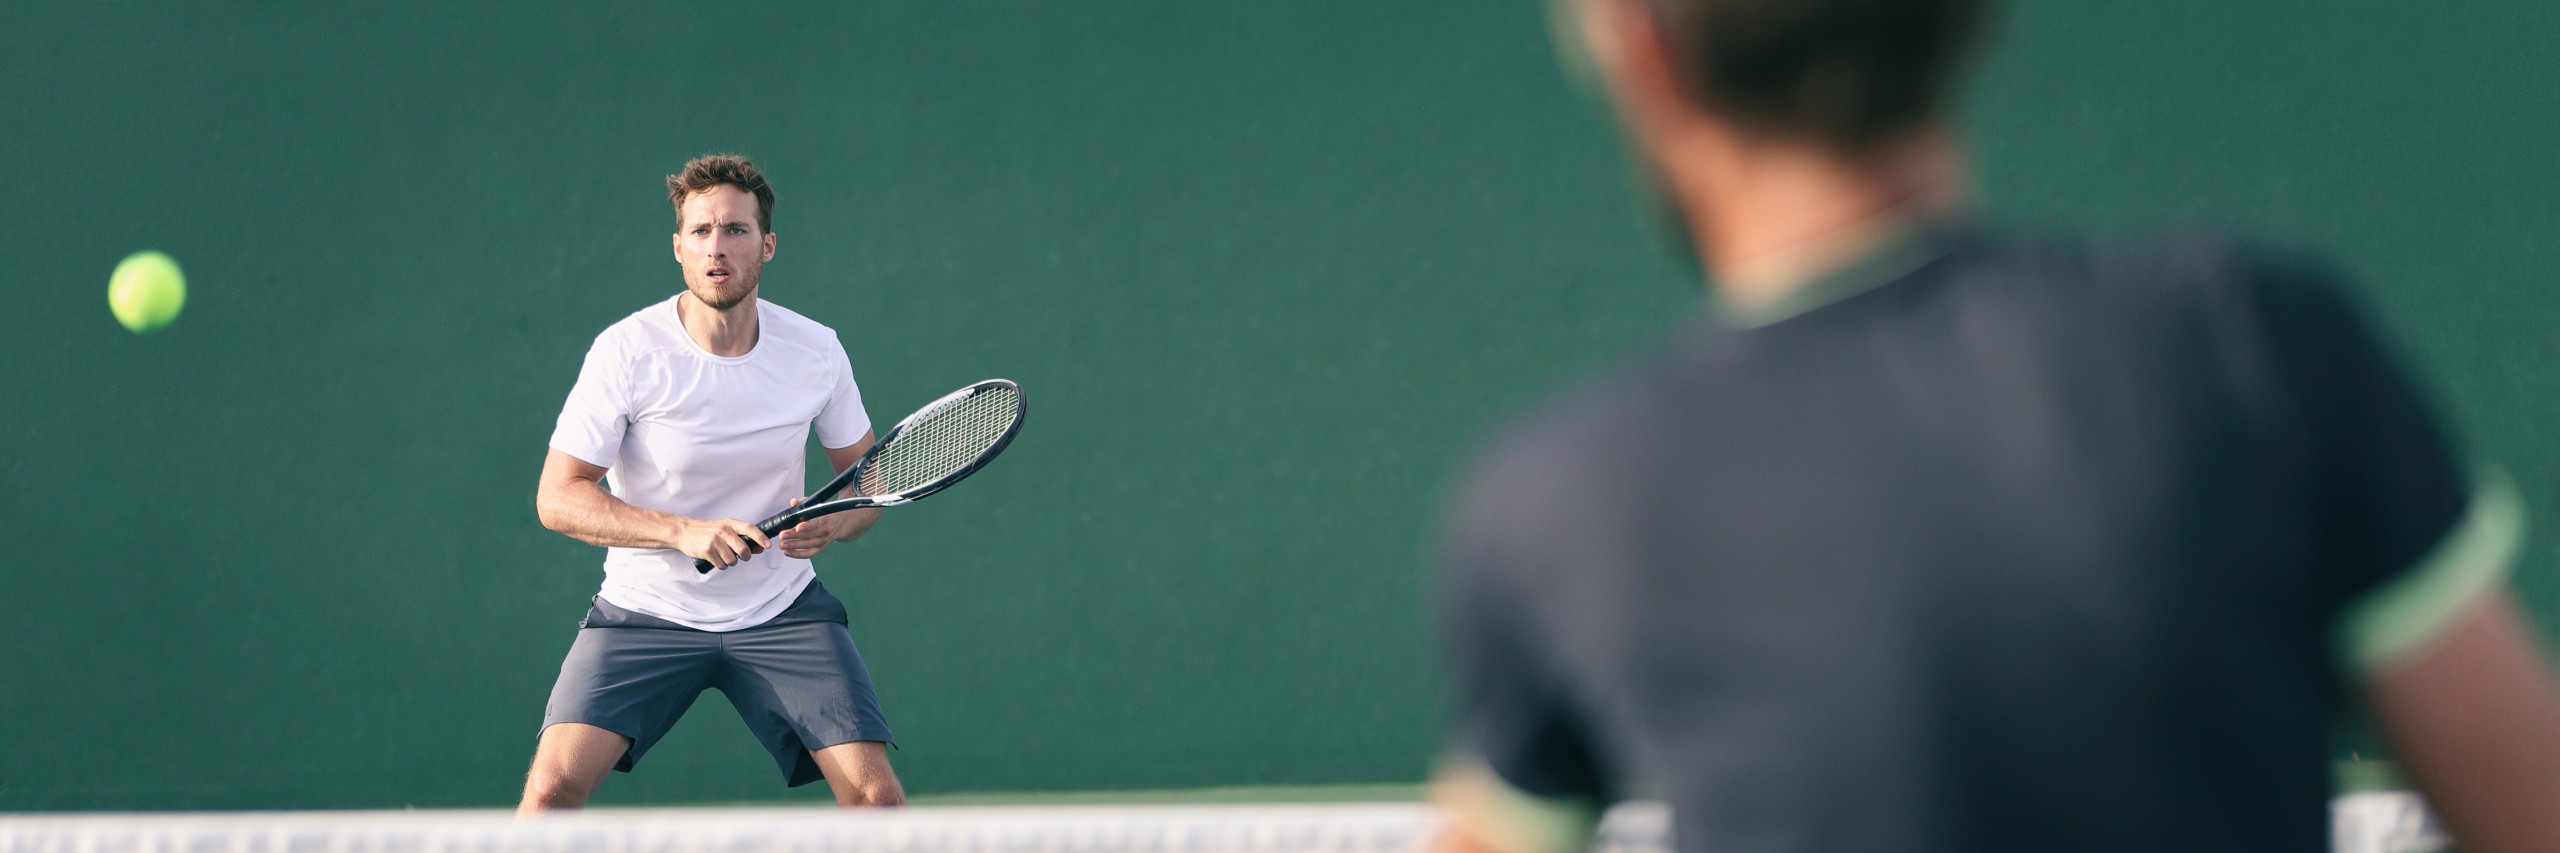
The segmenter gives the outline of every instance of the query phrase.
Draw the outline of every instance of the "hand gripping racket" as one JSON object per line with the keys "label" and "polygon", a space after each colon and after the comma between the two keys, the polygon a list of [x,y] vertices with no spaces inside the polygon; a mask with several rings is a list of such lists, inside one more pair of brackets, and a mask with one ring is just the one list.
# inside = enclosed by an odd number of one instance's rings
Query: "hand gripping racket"
{"label": "hand gripping racket", "polygon": [[[1027,410],[1018,384],[1004,379],[986,379],[942,397],[895,424],[853,465],[805,500],[755,525],[769,538],[806,520],[848,510],[899,505],[931,495],[974,473],[1001,452],[1018,432]],[[715,568],[709,561],[696,559],[695,568],[706,575]],[[836,498],[847,486],[859,483],[852,497]]]}

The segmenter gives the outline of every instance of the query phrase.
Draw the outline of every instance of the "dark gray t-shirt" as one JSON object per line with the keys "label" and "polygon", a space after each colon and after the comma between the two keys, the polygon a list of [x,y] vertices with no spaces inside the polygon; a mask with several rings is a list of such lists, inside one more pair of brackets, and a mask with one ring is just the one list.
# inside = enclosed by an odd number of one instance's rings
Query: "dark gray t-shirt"
{"label": "dark gray t-shirt", "polygon": [[1606,800],[1632,787],[1673,805],[1680,848],[1700,851],[2325,850],[2329,785],[2326,738],[2345,698],[2330,635],[2346,602],[2418,562],[2460,519],[2470,494],[2426,408],[2329,275],[2294,261],[2211,240],[2122,251],[1941,234],[1893,280],[1760,328],[1718,326],[1553,404],[1493,445],[1457,517],[1443,591],[1458,748],[1527,794]]}

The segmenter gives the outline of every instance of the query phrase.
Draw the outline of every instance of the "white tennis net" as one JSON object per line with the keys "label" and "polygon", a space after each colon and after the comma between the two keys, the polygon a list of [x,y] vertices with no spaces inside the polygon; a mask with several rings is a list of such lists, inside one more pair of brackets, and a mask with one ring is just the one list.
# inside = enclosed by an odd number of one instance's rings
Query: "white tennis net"
{"label": "white tennis net", "polygon": [[[1434,825],[1430,811],[1415,803],[1225,806],[918,807],[884,812],[840,812],[830,809],[604,809],[524,821],[498,811],[294,812],[27,815],[0,816],[0,853],[1113,853],[1410,853],[1428,840]],[[2443,835],[2412,795],[2366,792],[2339,798],[2335,811],[2335,848],[2343,853],[2416,853],[2444,848]],[[1669,814],[1659,805],[1635,802],[1611,810],[1593,848],[1606,853],[1645,853],[1668,850]]]}

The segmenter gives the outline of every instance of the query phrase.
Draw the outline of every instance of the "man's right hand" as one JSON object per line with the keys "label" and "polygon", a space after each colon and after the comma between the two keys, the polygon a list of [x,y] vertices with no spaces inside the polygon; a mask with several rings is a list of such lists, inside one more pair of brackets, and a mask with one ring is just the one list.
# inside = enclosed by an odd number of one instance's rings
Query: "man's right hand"
{"label": "man's right hand", "polygon": [[677,549],[688,556],[709,562],[717,568],[725,569],[743,561],[756,552],[771,546],[771,540],[750,522],[731,518],[714,520],[686,519],[675,541]]}

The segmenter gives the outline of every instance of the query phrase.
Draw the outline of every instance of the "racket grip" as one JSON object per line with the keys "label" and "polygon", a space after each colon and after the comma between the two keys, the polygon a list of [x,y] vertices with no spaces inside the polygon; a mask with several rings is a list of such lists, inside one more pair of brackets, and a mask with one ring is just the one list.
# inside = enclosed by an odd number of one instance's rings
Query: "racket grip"
{"label": "racket grip", "polygon": [[[792,512],[787,510],[758,523],[757,528],[768,538],[775,536],[782,530],[798,522],[792,518]],[[707,574],[717,568],[707,560],[698,558],[693,563],[699,574]],[[761,553],[762,548],[749,541],[748,546],[749,554]]]}
{"label": "racket grip", "polygon": [[[697,558],[693,563],[698,573],[707,574],[716,568],[712,563],[704,559]],[[748,545],[748,551],[750,555],[761,552],[761,548],[750,541]]]}

